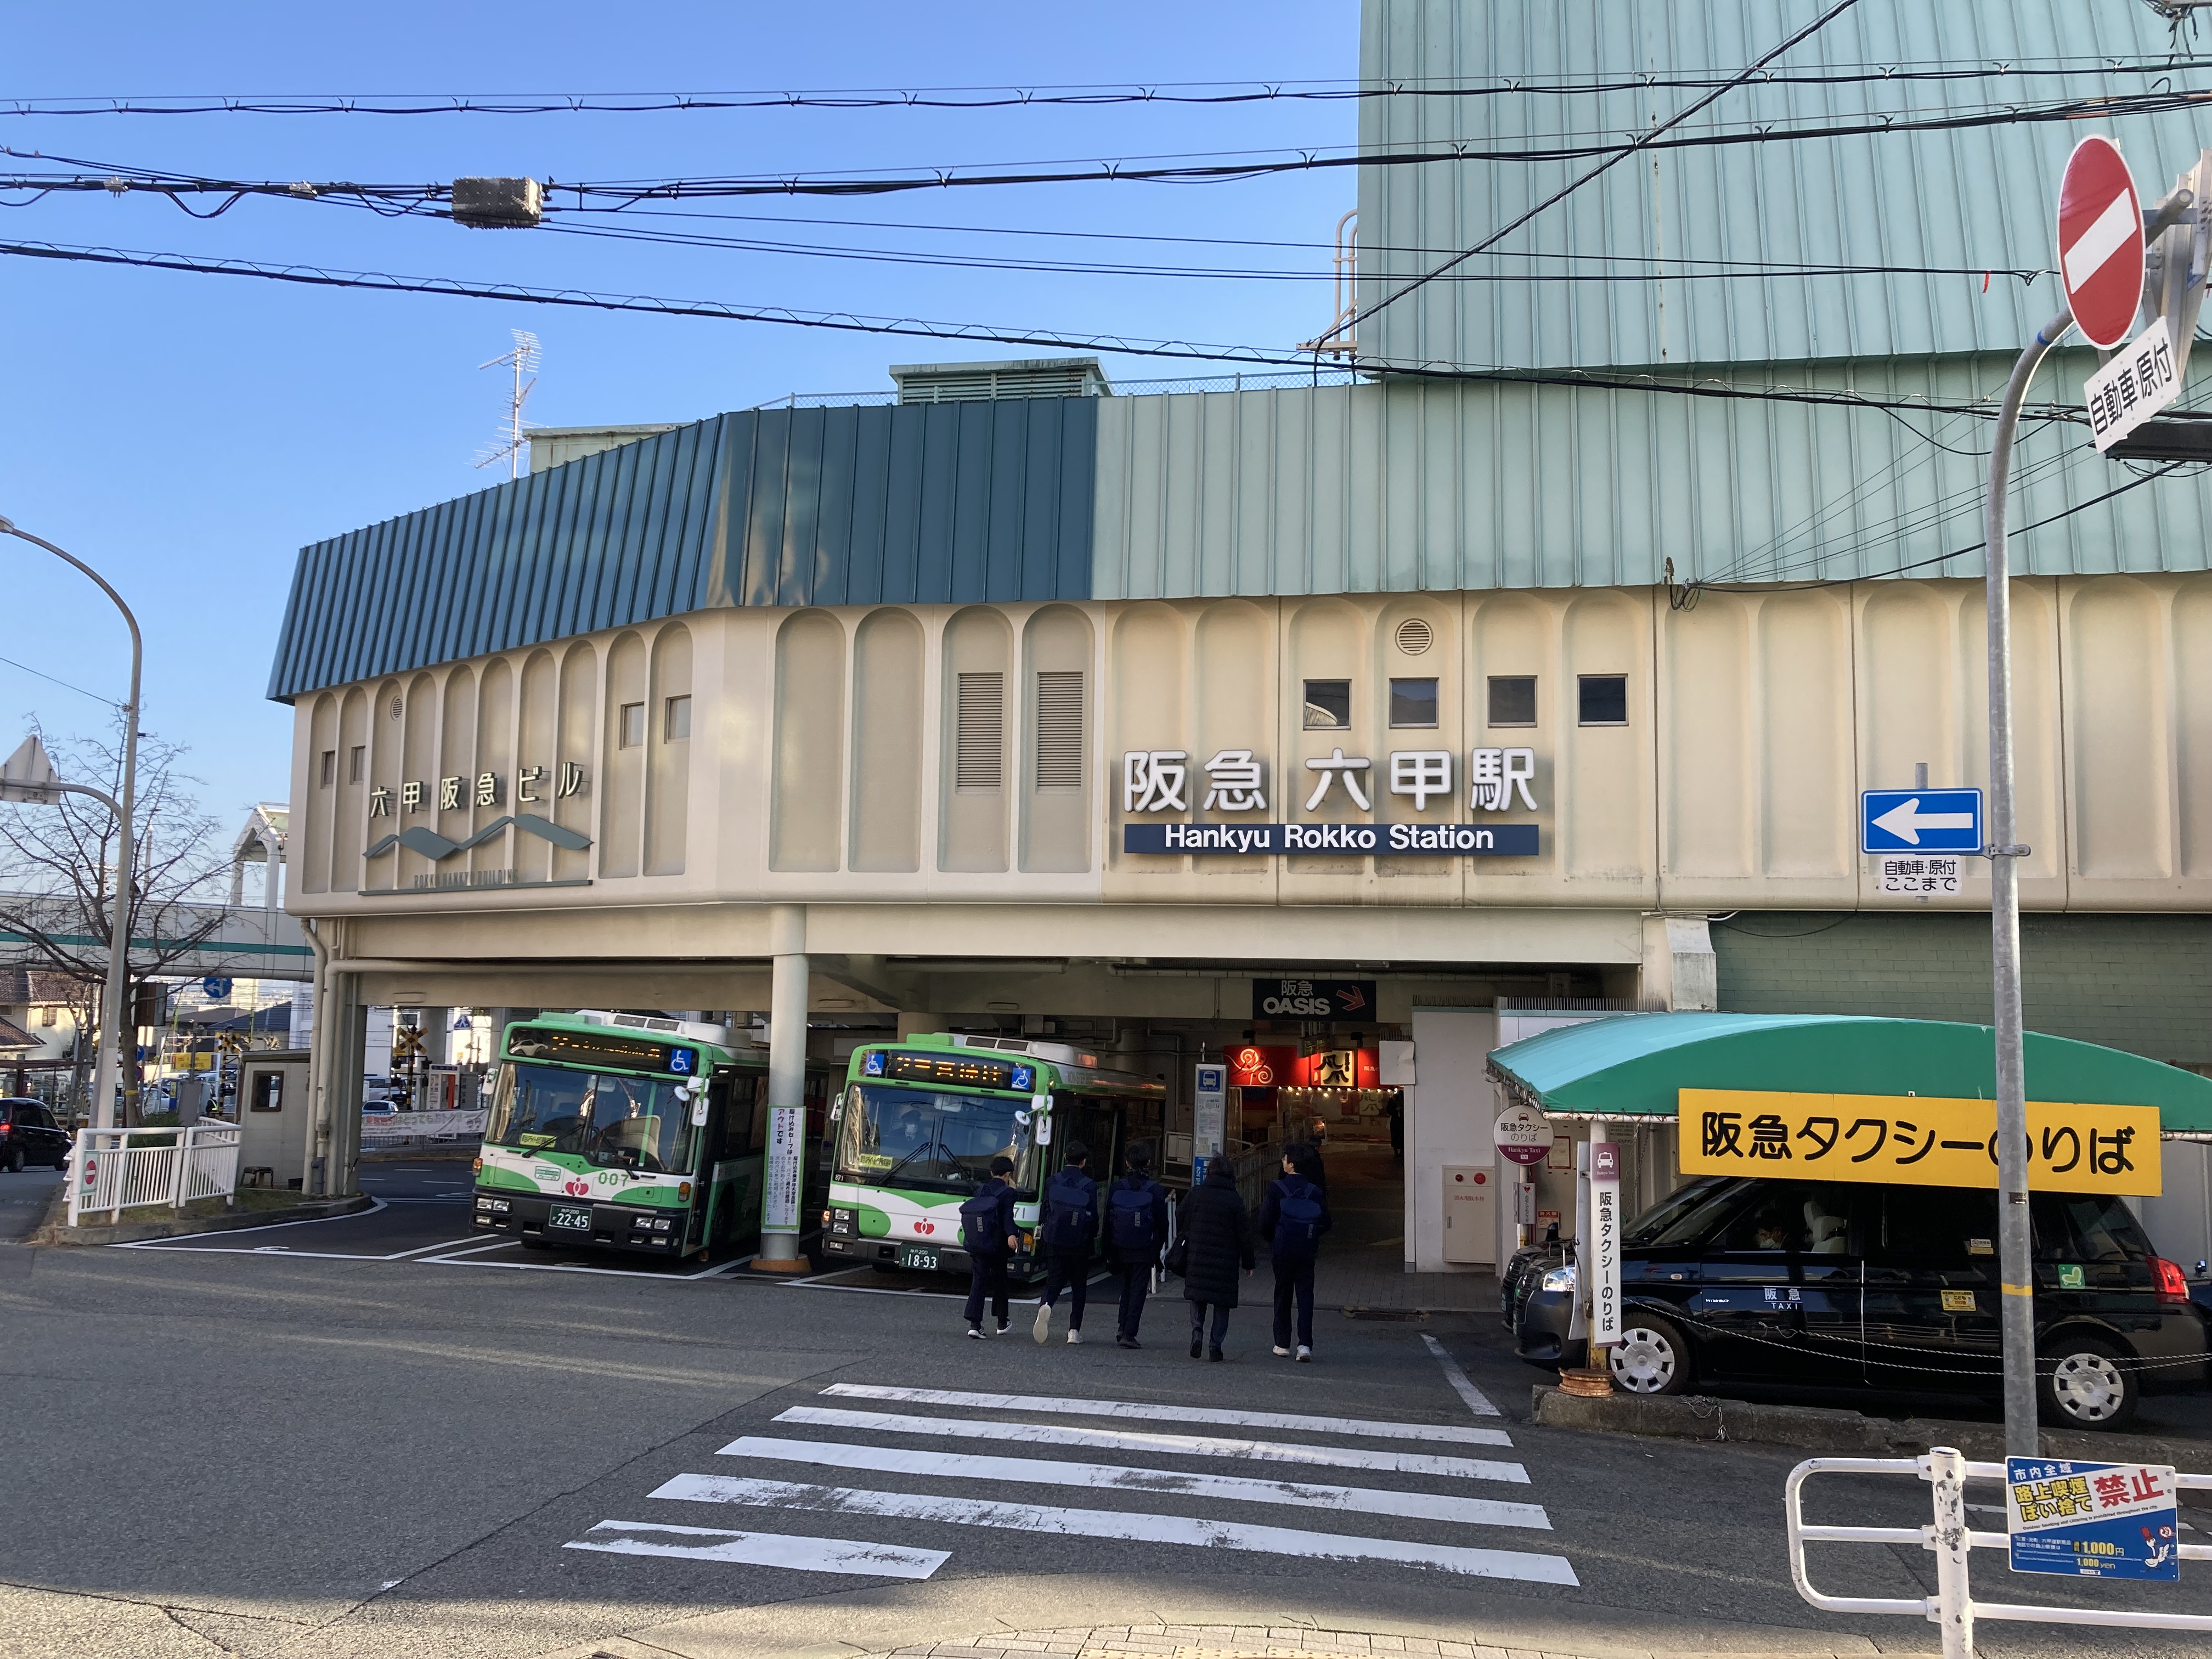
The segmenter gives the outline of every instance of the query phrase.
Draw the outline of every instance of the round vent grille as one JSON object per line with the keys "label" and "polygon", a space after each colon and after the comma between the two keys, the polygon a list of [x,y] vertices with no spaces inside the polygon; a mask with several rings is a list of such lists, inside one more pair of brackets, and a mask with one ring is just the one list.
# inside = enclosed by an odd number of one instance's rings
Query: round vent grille
{"label": "round vent grille", "polygon": [[1429,650],[1432,641],[1432,633],[1430,624],[1419,618],[1411,618],[1401,623],[1395,632],[1396,644],[1401,652],[1410,656],[1417,656]]}
{"label": "round vent grille", "polygon": [[398,720],[402,717],[404,708],[403,699],[395,696],[390,702],[390,716],[392,720]]}

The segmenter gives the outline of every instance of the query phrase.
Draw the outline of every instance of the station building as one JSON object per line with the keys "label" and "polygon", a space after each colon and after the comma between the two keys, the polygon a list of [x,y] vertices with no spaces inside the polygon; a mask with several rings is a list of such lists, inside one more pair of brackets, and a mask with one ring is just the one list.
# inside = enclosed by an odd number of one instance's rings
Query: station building
{"label": "station building", "polygon": [[[1979,506],[1989,412],[2020,345],[2055,304],[2044,229],[2070,129],[2005,129],[2005,211],[1984,211],[1987,134],[1938,131],[1804,141],[1784,170],[1762,146],[1660,151],[1551,209],[1481,279],[1407,283],[1555,186],[1554,167],[1445,161],[1361,167],[1358,348],[1350,374],[1154,392],[1078,358],[895,368],[896,400],[746,410],[664,426],[539,434],[531,476],[303,549],[270,687],[296,710],[288,904],[309,923],[322,982],[311,1188],[350,1182],[361,1035],[371,1006],[776,1011],[779,963],[823,1055],[884,1030],[962,1030],[1071,1042],[1170,1080],[1164,1133],[1188,1135],[1193,1063],[1228,1058],[1239,1097],[1232,1140],[1321,1133],[1403,1215],[1375,1242],[1425,1270],[1487,1263],[1501,1229],[1446,1228],[1447,1180],[1492,1164],[1487,1052],[1551,1023],[1622,1009],[1988,1018],[1988,878],[1983,860],[1862,854],[1860,791],[1987,782]],[[2203,483],[2104,459],[2063,416],[2094,357],[2060,352],[2020,452],[2012,605],[2028,1024],[2200,1069],[2212,1063],[2212,552]],[[1533,3],[1504,7],[1370,1],[1361,47],[1366,82],[1600,80],[1643,65],[1636,30],[1565,37]],[[1525,142],[1558,118],[1526,97],[1368,100],[1360,132],[1369,155]],[[1729,71],[1772,44],[1690,4],[1650,4],[1671,60]],[[1864,64],[1917,7],[1871,0],[1801,50],[1808,66]],[[2045,51],[1998,0],[1947,8],[1944,58]],[[1740,120],[1795,121],[1894,88],[1747,89]],[[2118,123],[2138,167],[2179,169],[2198,146],[2180,115]],[[2072,22],[2081,53],[2155,51],[2154,19],[2104,13]],[[1650,1127],[1631,1144],[1631,1190],[1656,1197],[1675,1179],[1671,1128]],[[1649,91],[1589,94],[1597,127],[1648,126]]]}

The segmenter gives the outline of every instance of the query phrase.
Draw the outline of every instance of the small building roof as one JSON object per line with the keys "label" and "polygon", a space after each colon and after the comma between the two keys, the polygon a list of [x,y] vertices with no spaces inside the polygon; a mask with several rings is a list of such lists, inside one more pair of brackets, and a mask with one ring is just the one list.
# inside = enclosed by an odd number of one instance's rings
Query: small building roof
{"label": "small building roof", "polygon": [[[1654,1013],[1608,1017],[1545,1032],[1492,1052],[1487,1070],[1509,1094],[1548,1114],[1614,1118],[1672,1117],[1682,1088],[1989,1099],[1995,1094],[1993,1028],[1963,1023],[1816,1014]],[[2124,1051],[2030,1031],[2025,1040],[2027,1094],[2029,1100],[2156,1107],[2165,1133],[2212,1133],[2212,1079]]]}

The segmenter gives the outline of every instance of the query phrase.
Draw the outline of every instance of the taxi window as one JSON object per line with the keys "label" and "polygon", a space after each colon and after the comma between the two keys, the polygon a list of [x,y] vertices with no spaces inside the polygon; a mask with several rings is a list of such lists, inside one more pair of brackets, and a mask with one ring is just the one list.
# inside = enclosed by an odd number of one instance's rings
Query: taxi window
{"label": "taxi window", "polygon": [[1732,1252],[1802,1255],[1845,1255],[1851,1249],[1851,1218],[1858,1197],[1849,1187],[1838,1183],[1783,1182],[1763,1184],[1752,1200],[1729,1224],[1717,1242],[1717,1248]]}
{"label": "taxi window", "polygon": [[1992,1267],[1997,1216],[1996,1194],[1993,1189],[1905,1187],[1888,1189],[1883,1194],[1881,1224],[1875,1254],[1877,1261],[1902,1268],[1952,1271]]}
{"label": "taxi window", "polygon": [[2107,1265],[2143,1261],[2155,1253],[2135,1217],[2118,1197],[2103,1194],[2038,1194],[2032,1200],[2037,1260]]}

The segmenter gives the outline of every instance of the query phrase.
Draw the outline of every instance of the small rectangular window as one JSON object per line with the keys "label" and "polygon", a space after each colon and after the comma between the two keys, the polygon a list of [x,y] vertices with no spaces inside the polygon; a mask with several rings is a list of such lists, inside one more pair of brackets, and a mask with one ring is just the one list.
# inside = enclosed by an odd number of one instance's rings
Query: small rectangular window
{"label": "small rectangular window", "polygon": [[1578,678],[1579,705],[1578,720],[1581,726],[1624,726],[1628,723],[1627,683],[1626,675],[1583,675]]}
{"label": "small rectangular window", "polygon": [[691,697],[688,695],[666,697],[665,704],[664,741],[672,742],[687,739],[690,734]]}
{"label": "small rectangular window", "polygon": [[353,745],[349,750],[348,780],[349,783],[359,783],[365,781],[367,745]]}
{"label": "small rectangular window", "polygon": [[957,676],[956,713],[955,789],[962,791],[994,792],[1003,787],[1004,722],[1003,674],[994,672],[961,672]]}
{"label": "small rectangular window", "polygon": [[1389,725],[1394,728],[1435,728],[1438,723],[1437,680],[1432,678],[1393,678],[1389,681]]}
{"label": "small rectangular window", "polygon": [[1078,793],[1084,784],[1084,678],[1082,671],[1040,671],[1036,674],[1035,788],[1041,793]]}
{"label": "small rectangular window", "polygon": [[1535,676],[1492,677],[1488,679],[1488,725],[1492,726],[1533,726],[1537,723]]}
{"label": "small rectangular window", "polygon": [[1304,727],[1310,730],[1346,729],[1350,726],[1351,687],[1349,680],[1322,680],[1309,679],[1304,682]]}
{"label": "small rectangular window", "polygon": [[321,751],[319,764],[319,786],[325,787],[331,787],[335,780],[337,755],[335,750]]}
{"label": "small rectangular window", "polygon": [[47,1005],[40,1009],[39,1023],[40,1026],[49,1028],[54,1027],[58,1023],[58,1006],[52,1005]]}
{"label": "small rectangular window", "polygon": [[641,702],[620,706],[618,713],[617,743],[620,748],[641,747],[645,740],[645,704]]}

